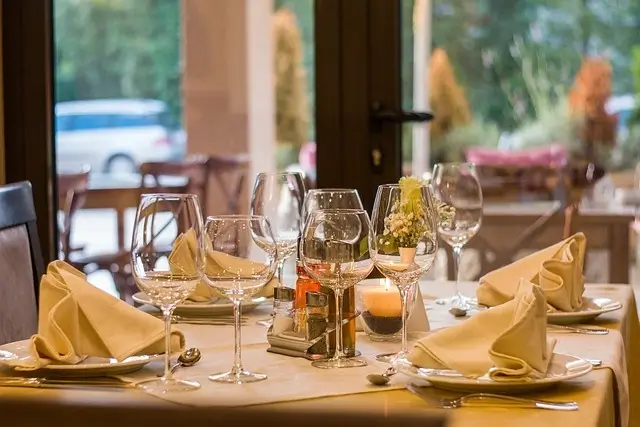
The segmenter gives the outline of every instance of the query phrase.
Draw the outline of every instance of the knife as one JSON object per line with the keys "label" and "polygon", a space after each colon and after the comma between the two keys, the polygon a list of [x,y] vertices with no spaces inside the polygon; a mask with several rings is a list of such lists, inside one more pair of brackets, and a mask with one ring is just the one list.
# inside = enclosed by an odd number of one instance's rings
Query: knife
{"label": "knife", "polygon": [[24,377],[0,377],[0,387],[17,387],[40,388],[114,388],[122,389],[125,388],[133,388],[136,386],[133,383],[127,382],[114,377],[81,379],[48,378]]}

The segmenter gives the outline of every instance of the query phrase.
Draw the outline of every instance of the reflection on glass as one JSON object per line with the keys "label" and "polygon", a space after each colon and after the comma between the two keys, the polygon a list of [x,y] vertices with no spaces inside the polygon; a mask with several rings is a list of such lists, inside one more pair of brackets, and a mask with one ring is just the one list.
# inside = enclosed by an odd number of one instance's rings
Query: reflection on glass
{"label": "reflection on glass", "polygon": [[267,378],[266,374],[250,372],[244,369],[241,357],[241,312],[242,302],[259,292],[273,277],[276,266],[276,242],[266,217],[250,215],[209,216],[205,225],[207,241],[206,245],[207,261],[204,278],[208,284],[231,300],[234,306],[235,331],[234,362],[231,371],[212,374],[208,379],[218,382],[239,384],[260,381]]}
{"label": "reflection on glass", "polygon": [[364,209],[357,189],[333,189],[329,188],[327,189],[313,189],[308,191],[304,201],[302,218],[305,222],[310,212],[320,209]]}
{"label": "reflection on glass", "polygon": [[[174,308],[192,293],[201,279],[204,264],[203,243],[203,227],[200,207],[197,196],[180,194],[148,194],[143,195],[136,214],[131,249],[132,272],[138,286],[149,296],[150,300],[162,310],[165,324],[165,369],[163,377],[139,383],[140,387],[152,392],[161,394],[194,390],[201,386],[198,382],[173,379],[169,368],[171,344],[171,321]],[[179,256],[185,236],[191,236],[197,244],[187,256]]]}

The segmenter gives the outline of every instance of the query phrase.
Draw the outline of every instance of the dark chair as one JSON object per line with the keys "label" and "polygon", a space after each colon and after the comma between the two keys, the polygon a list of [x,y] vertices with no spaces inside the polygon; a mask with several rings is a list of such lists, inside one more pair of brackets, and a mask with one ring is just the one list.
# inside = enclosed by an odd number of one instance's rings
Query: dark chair
{"label": "dark chair", "polygon": [[2,276],[0,283],[0,345],[9,342],[26,339],[37,331],[37,305],[39,294],[39,281],[44,272],[44,265],[36,225],[36,217],[30,182],[25,181],[0,187],[0,269]]}

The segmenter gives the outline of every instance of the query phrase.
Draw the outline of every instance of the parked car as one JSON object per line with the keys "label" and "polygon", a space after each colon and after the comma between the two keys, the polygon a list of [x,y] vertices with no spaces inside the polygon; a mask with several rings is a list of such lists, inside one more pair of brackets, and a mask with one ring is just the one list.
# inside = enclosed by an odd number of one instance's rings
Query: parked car
{"label": "parked car", "polygon": [[80,165],[88,165],[93,170],[107,173],[136,172],[141,163],[149,161],[164,161],[180,159],[184,154],[184,133],[175,126],[165,103],[157,100],[137,99],[103,99],[78,101],[61,102],[56,105],[55,112],[56,139],[55,144],[58,165],[62,167],[76,167]]}

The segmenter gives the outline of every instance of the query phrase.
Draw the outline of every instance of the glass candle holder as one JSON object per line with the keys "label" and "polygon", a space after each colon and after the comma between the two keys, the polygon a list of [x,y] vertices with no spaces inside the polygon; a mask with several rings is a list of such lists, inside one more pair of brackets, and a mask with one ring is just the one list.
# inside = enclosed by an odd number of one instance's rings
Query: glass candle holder
{"label": "glass candle holder", "polygon": [[[356,306],[358,311],[362,313],[360,317],[362,328],[371,341],[382,342],[397,342],[401,340],[402,320],[402,307],[400,294],[398,288],[389,279],[368,279],[356,284]],[[414,290],[409,297],[408,316],[410,316],[418,293]]]}

